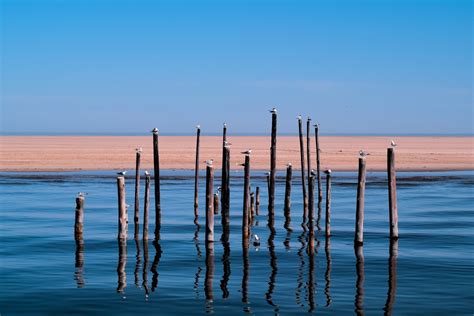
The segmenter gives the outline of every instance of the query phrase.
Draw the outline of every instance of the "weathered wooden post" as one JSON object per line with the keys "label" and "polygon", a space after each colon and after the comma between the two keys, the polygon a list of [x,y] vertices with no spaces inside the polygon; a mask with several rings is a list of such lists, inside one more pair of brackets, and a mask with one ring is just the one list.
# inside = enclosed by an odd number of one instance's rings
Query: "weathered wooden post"
{"label": "weathered wooden post", "polygon": [[244,187],[243,206],[242,229],[242,242],[247,242],[249,237],[249,206],[250,184],[250,157],[247,153],[245,156],[244,173]]}
{"label": "weathered wooden post", "polygon": [[206,168],[206,234],[205,239],[206,243],[214,241],[214,224],[213,201],[213,187],[214,169],[212,165],[208,164]]}
{"label": "weathered wooden post", "polygon": [[358,183],[357,192],[356,215],[356,219],[355,234],[354,243],[357,245],[363,245],[363,236],[364,214],[365,193],[366,175],[366,161],[365,157],[360,157],[359,160]]}
{"label": "weathered wooden post", "polygon": [[80,193],[76,198],[75,220],[74,231],[75,240],[81,240],[83,237],[83,230],[84,210],[84,203],[85,199],[84,195]]}
{"label": "weathered wooden post", "polygon": [[219,195],[218,193],[214,193],[213,200],[213,207],[214,215],[218,215],[219,211]]}
{"label": "weathered wooden post", "polygon": [[274,217],[274,201],[275,189],[276,167],[276,144],[277,122],[277,111],[275,107],[270,111],[272,114],[272,127],[271,136],[270,159],[270,173],[269,190],[269,194],[268,213],[269,217]]}
{"label": "weathered wooden post", "polygon": [[118,200],[118,238],[127,240],[128,235],[128,212],[125,197],[125,178],[122,176],[117,177]]}
{"label": "weathered wooden post", "polygon": [[303,220],[302,224],[304,225],[306,223],[307,217],[308,208],[307,201],[308,203],[307,197],[307,193],[305,181],[305,169],[304,148],[303,136],[302,123],[302,117],[298,116],[299,138],[300,148],[301,170],[302,192],[303,190]]}
{"label": "weathered wooden post", "polygon": [[267,185],[268,195],[270,192],[270,172],[269,170],[266,174]]}
{"label": "weathered wooden post", "polygon": [[225,122],[223,125],[223,136],[222,155],[222,159],[221,182],[221,208],[222,208],[221,212],[224,219],[224,214],[226,210],[226,198],[227,190],[226,192],[227,179],[229,175],[227,172],[228,168],[229,160],[228,153],[229,155],[230,150],[229,146],[227,142],[227,126]]}
{"label": "weathered wooden post", "polygon": [[323,197],[322,192],[322,186],[320,168],[320,155],[319,136],[319,124],[316,124],[314,125],[315,129],[315,133],[316,151],[317,173],[318,189],[318,200],[321,201]]}
{"label": "weathered wooden post", "polygon": [[197,125],[196,130],[196,143],[195,164],[195,174],[194,195],[194,215],[196,219],[198,216],[198,210],[199,202],[198,196],[199,168],[199,162],[200,142],[200,134],[201,130],[199,125]]}
{"label": "weathered wooden post", "polygon": [[150,176],[148,172],[146,172],[145,185],[144,207],[143,230],[143,237],[142,237],[144,241],[147,241],[149,236],[147,235],[149,234],[148,227],[149,210],[150,194]]}
{"label": "weathered wooden post", "polygon": [[314,253],[314,178],[313,174],[310,173],[308,180],[308,220],[309,232],[308,253],[309,253],[311,257]]}
{"label": "weathered wooden post", "polygon": [[390,230],[390,239],[399,239],[398,224],[398,212],[397,203],[396,180],[395,157],[395,152],[393,147],[387,149],[387,166],[388,180],[389,202],[389,208]]}
{"label": "weathered wooden post", "polygon": [[291,196],[292,176],[292,164],[288,162],[287,166],[285,184],[285,193],[284,208],[285,224],[285,228],[288,228],[291,221],[291,213],[290,215],[291,207]]}
{"label": "weathered wooden post", "polygon": [[329,169],[325,171],[326,175],[326,205],[325,226],[325,234],[327,240],[331,235],[331,222],[330,218],[331,208],[331,170]]}
{"label": "weathered wooden post", "polygon": [[259,215],[260,207],[260,189],[257,185],[255,193],[255,211],[257,216]]}
{"label": "weathered wooden post", "polygon": [[[311,149],[310,145],[311,141],[311,119],[308,115],[306,127],[306,152],[307,170],[307,174],[308,182],[309,182],[309,178],[311,175],[312,170],[311,167]],[[308,185],[308,191],[309,189],[309,184]]]}
{"label": "weathered wooden post", "polygon": [[[221,195],[221,214],[222,234],[225,238],[229,235],[230,225],[230,218],[229,214],[230,206],[230,149],[228,145],[224,145],[223,150],[223,157],[224,155],[223,162],[222,172]],[[224,125],[224,129],[226,128]]]}
{"label": "weathered wooden post", "polygon": [[137,148],[136,153],[136,163],[135,184],[135,194],[134,215],[134,238],[137,239],[139,238],[139,215],[140,209],[139,211],[140,179],[140,166],[141,154],[142,150],[141,148]]}
{"label": "weathered wooden post", "polygon": [[158,240],[160,239],[161,219],[161,209],[160,186],[160,171],[159,160],[158,133],[158,129],[154,128],[152,131],[153,135],[153,147],[154,169],[154,181],[155,185],[154,189],[155,197],[155,239]]}

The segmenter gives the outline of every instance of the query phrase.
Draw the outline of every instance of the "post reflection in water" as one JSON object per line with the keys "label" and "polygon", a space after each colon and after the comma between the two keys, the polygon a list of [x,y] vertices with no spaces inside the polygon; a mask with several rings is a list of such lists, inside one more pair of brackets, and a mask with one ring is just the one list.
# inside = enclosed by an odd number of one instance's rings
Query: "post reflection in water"
{"label": "post reflection in water", "polygon": [[228,283],[231,273],[230,256],[230,246],[229,242],[223,240],[222,242],[223,246],[223,255],[221,261],[223,265],[223,275],[220,283],[220,287],[222,291],[222,298],[226,300],[229,296]]}
{"label": "post reflection in water", "polygon": [[363,305],[364,295],[364,283],[365,279],[364,262],[363,246],[357,245],[354,248],[356,259],[356,272],[357,276],[356,283],[355,308],[356,315],[364,315]]}
{"label": "post reflection in water", "polygon": [[244,312],[251,312],[248,300],[248,289],[249,267],[249,248],[248,241],[243,241],[242,244],[243,269],[242,286],[242,302],[244,305],[244,309],[243,307]]}
{"label": "post reflection in water", "polygon": [[331,273],[332,260],[331,259],[331,242],[330,237],[327,237],[325,242],[326,262],[325,283],[325,290],[324,290],[326,298],[326,307],[330,306],[332,301],[330,293]]}
{"label": "post reflection in water", "polygon": [[118,283],[117,292],[123,294],[125,289],[127,285],[126,276],[126,271],[125,271],[127,259],[127,240],[125,239],[119,239],[118,241],[119,253],[119,257],[117,269],[118,279]]}
{"label": "post reflection in water", "polygon": [[274,303],[272,298],[275,287],[275,283],[278,269],[277,266],[277,259],[276,255],[275,250],[274,240],[276,232],[275,233],[273,218],[269,222],[270,233],[268,241],[268,246],[270,257],[270,262],[271,272],[269,277],[268,288],[267,292],[265,294],[266,301],[274,308],[276,314],[279,310],[278,306]]}
{"label": "post reflection in water", "polygon": [[309,251],[308,256],[309,263],[308,282],[307,289],[308,287],[308,302],[309,308],[308,312],[313,312],[315,309],[316,304],[315,303],[315,283],[314,276],[315,264],[314,260],[315,255],[314,251]]}
{"label": "post reflection in water", "polygon": [[75,266],[74,279],[76,282],[78,288],[83,288],[85,284],[85,281],[83,276],[84,256],[84,242],[82,238],[75,240]]}
{"label": "post reflection in water", "polygon": [[141,253],[139,241],[136,237],[134,240],[135,241],[136,251],[136,262],[134,272],[134,282],[135,286],[139,288],[140,286],[139,274],[140,270],[141,262]]}
{"label": "post reflection in water", "polygon": [[395,301],[396,296],[397,282],[397,268],[398,246],[398,240],[391,240],[390,245],[390,251],[388,265],[388,285],[387,298],[384,309],[384,315],[391,315]]}
{"label": "post reflection in water", "polygon": [[148,277],[148,271],[149,253],[149,249],[148,240],[143,240],[143,259],[142,276],[143,282],[142,280],[142,285],[144,289],[146,298],[147,300],[149,296]]}
{"label": "post reflection in water", "polygon": [[199,241],[198,237],[200,229],[200,226],[198,222],[198,217],[194,217],[194,223],[196,228],[194,234],[193,240],[196,248],[198,265],[197,270],[195,274],[194,286],[193,286],[195,293],[197,299],[199,296],[199,280],[202,269],[200,265],[200,260],[202,256],[202,253],[200,248]]}
{"label": "post reflection in water", "polygon": [[158,277],[159,275],[157,270],[158,266],[162,253],[161,247],[158,240],[155,239],[153,242],[153,245],[155,249],[155,254],[153,262],[152,261],[151,271],[153,275],[152,278],[152,292],[154,292],[158,285]]}
{"label": "post reflection in water", "polygon": [[214,266],[214,242],[206,242],[206,257],[205,261],[206,265],[206,271],[205,276],[204,289],[206,300],[206,312],[212,312],[213,310],[212,304],[214,299],[213,288]]}
{"label": "post reflection in water", "polygon": [[317,204],[318,211],[316,219],[316,227],[318,231],[321,231],[321,226],[320,226],[322,210],[322,200],[318,200],[318,206]]}
{"label": "post reflection in water", "polygon": [[298,239],[301,244],[301,246],[298,251],[297,254],[299,258],[300,262],[297,275],[297,285],[295,293],[296,300],[296,304],[302,306],[303,306],[301,298],[301,294],[303,285],[304,266],[305,264],[304,257],[304,253],[306,246],[306,230],[304,230],[300,236],[299,235]]}

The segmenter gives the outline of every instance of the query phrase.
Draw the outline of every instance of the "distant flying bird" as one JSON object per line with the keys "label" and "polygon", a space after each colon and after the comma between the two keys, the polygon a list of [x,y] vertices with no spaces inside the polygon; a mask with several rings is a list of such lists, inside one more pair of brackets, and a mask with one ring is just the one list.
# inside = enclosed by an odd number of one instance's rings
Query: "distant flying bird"
{"label": "distant flying bird", "polygon": [[212,166],[213,164],[213,159],[209,159],[211,160],[206,160],[205,162],[207,166]]}
{"label": "distant flying bird", "polygon": [[122,172],[117,172],[117,175],[124,176],[126,175],[127,171],[120,171]]}
{"label": "distant flying bird", "polygon": [[260,238],[257,234],[253,234],[252,237],[252,242],[254,246],[259,246],[260,244]]}
{"label": "distant flying bird", "polygon": [[365,152],[362,150],[359,151],[359,155],[362,159],[363,158],[367,156],[371,154],[366,152]]}
{"label": "distant flying bird", "polygon": [[274,106],[271,111],[270,109],[269,111],[270,113],[275,114],[277,113],[277,110]]}
{"label": "distant flying bird", "polygon": [[144,172],[146,176],[150,175],[150,174],[146,169],[145,172]]}
{"label": "distant flying bird", "polygon": [[391,140],[391,145],[394,149],[397,145],[394,140]]}
{"label": "distant flying bird", "polygon": [[252,151],[251,149],[246,150],[248,151],[241,152],[241,154],[250,155]]}
{"label": "distant flying bird", "polygon": [[196,128],[199,129],[200,129],[200,125],[196,125]]}
{"label": "distant flying bird", "polygon": [[302,120],[302,116],[300,115],[298,115],[297,118],[298,120]]}
{"label": "distant flying bird", "polygon": [[151,133],[156,134],[158,133],[158,129],[155,127],[151,132]]}
{"label": "distant flying bird", "polygon": [[142,153],[143,150],[142,147],[137,148],[135,149],[136,151],[136,153]]}
{"label": "distant flying bird", "polygon": [[330,170],[332,169],[328,169],[324,171],[326,173],[324,174],[330,175],[332,171]]}

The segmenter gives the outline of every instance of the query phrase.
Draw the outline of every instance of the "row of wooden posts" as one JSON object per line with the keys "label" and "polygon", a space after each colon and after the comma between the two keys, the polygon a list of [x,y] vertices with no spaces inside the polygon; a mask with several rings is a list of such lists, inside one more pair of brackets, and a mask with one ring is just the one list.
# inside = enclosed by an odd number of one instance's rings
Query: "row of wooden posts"
{"label": "row of wooden posts", "polygon": [[[310,235],[313,230],[315,198],[314,182],[317,181],[318,199],[320,204],[323,198],[321,178],[319,136],[319,125],[315,124],[316,166],[315,172],[311,168],[311,119],[308,118],[306,126],[306,161],[307,169],[305,169],[305,156],[302,119],[298,117],[299,140],[301,163],[301,178],[303,198],[303,218],[302,225],[305,229],[309,223]],[[221,208],[221,222],[223,233],[223,238],[227,239],[229,235],[230,221],[229,215],[230,205],[230,148],[227,139],[227,127],[224,123],[223,132],[221,190],[220,200]],[[255,204],[255,211],[258,216],[260,205],[260,188],[256,186],[256,193],[250,192],[250,152],[245,153],[244,174],[243,214],[242,227],[242,241],[244,245],[248,244],[250,233],[249,227],[253,213],[251,209]],[[394,148],[387,148],[387,163],[389,206],[390,239],[398,239],[398,223],[396,189],[395,158]],[[268,216],[269,226],[273,229],[274,218],[276,165],[277,123],[277,113],[275,108],[272,112],[272,122],[270,156],[270,170],[267,176],[268,194]],[[214,242],[214,214],[218,212],[219,196],[214,191],[214,167],[210,162],[206,168],[206,231],[205,238],[206,242]],[[362,155],[359,159],[356,210],[356,219],[354,245],[363,245],[364,208],[366,175],[366,158]],[[155,206],[155,239],[160,240],[161,218],[160,174],[158,139],[158,130],[154,128],[153,132],[154,184]],[[125,176],[117,176],[118,202],[118,239],[128,239],[128,209],[125,198]],[[141,151],[137,151],[136,159],[134,221],[134,238],[139,239],[139,215],[140,171]],[[292,174],[292,166],[289,162],[286,172],[284,208],[285,228],[289,228],[290,219]],[[196,141],[194,203],[194,215],[197,220],[199,204],[198,195],[200,154],[200,126],[197,127]],[[148,222],[151,174],[146,173],[145,187],[143,227],[143,239],[148,240]],[[331,198],[331,173],[329,169],[326,173],[326,201],[325,234],[329,238],[331,234],[330,226]],[[84,195],[76,197],[75,239],[82,239],[83,221]]]}

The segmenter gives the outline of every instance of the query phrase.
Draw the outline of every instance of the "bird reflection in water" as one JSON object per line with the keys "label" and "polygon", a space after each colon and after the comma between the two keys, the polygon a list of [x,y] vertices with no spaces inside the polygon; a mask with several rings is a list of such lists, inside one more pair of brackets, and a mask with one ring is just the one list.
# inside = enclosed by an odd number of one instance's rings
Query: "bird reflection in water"
{"label": "bird reflection in water", "polygon": [[388,285],[387,298],[384,309],[384,315],[392,315],[393,307],[395,303],[397,284],[397,268],[398,246],[398,240],[391,240],[390,245],[390,251],[388,265]]}
{"label": "bird reflection in water", "polygon": [[152,278],[152,292],[154,292],[158,285],[158,277],[159,275],[157,270],[160,259],[162,254],[161,245],[160,245],[158,240],[155,239],[153,242],[153,245],[155,249],[155,254],[154,259],[152,263],[151,269],[150,269],[153,275]]}
{"label": "bird reflection in water", "polygon": [[78,288],[83,288],[85,285],[85,281],[83,276],[84,256],[84,242],[82,238],[78,238],[80,239],[76,239],[75,244],[76,249],[75,250],[75,266],[74,279],[76,282]]}
{"label": "bird reflection in water", "polygon": [[117,269],[118,279],[118,283],[117,292],[122,294],[124,299],[126,298],[124,295],[124,291],[127,285],[126,277],[126,273],[127,251],[127,240],[125,239],[119,239],[118,241],[119,253],[119,257]]}
{"label": "bird reflection in water", "polygon": [[206,242],[206,257],[205,261],[206,265],[206,271],[205,276],[204,289],[206,300],[206,313],[213,313],[213,302],[214,298],[213,289],[214,265],[214,242]]}
{"label": "bird reflection in water", "polygon": [[355,313],[358,315],[364,315],[363,303],[364,297],[364,283],[365,279],[364,264],[364,260],[363,247],[357,244],[354,248],[356,259],[356,272],[357,276],[356,283],[355,308]]}

